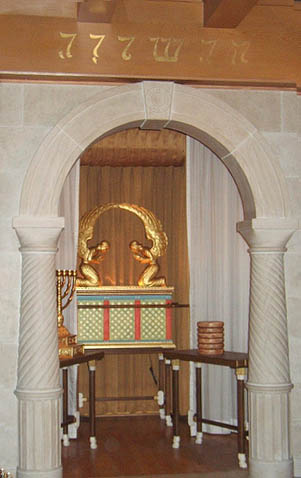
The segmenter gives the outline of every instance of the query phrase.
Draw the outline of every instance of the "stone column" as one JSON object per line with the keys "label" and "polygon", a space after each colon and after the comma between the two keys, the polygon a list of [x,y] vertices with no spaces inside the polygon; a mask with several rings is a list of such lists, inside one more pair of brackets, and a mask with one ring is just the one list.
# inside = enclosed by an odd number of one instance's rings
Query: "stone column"
{"label": "stone column", "polygon": [[238,224],[238,230],[250,246],[251,266],[250,301],[249,346],[249,371],[247,384],[249,409],[249,440],[250,445],[249,464],[249,477],[254,478],[293,478],[293,462],[290,450],[289,423],[289,396],[292,385],[290,380],[288,350],[287,322],[283,258],[286,244],[297,226],[294,220],[276,219],[256,219]]}
{"label": "stone column", "polygon": [[14,219],[13,225],[16,230],[21,245],[22,261],[22,279],[17,388],[15,393],[18,399],[19,417],[19,461],[17,471],[17,478],[62,478],[60,430],[60,405],[61,389],[59,379],[59,369],[57,327],[55,259],[57,241],[63,226],[63,218],[53,217],[20,217]]}

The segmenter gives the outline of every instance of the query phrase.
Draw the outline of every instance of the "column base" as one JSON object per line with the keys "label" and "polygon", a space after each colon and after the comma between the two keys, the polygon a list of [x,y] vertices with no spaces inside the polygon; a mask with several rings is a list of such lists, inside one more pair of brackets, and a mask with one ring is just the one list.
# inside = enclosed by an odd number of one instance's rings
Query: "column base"
{"label": "column base", "polygon": [[180,446],[180,436],[178,436],[174,435],[173,438],[172,448],[178,449]]}
{"label": "column base", "polygon": [[93,449],[97,449],[97,441],[95,436],[90,436],[89,440],[90,444],[90,448]]}
{"label": "column base", "polygon": [[63,440],[62,438],[63,446],[67,447],[70,446],[70,442],[68,434],[63,434]]}
{"label": "column base", "polygon": [[252,478],[293,478],[293,461],[292,459],[279,462],[264,462],[256,460],[249,458],[249,477]]}
{"label": "column base", "polygon": [[172,418],[171,415],[166,415],[165,418],[166,422],[166,426],[171,427],[173,426]]}
{"label": "column base", "polygon": [[239,467],[245,469],[248,467],[246,459],[246,454],[244,453],[238,453],[238,459]]}
{"label": "column base", "polygon": [[63,471],[62,467],[60,467],[55,469],[49,470],[38,471],[32,470],[23,470],[17,467],[17,471],[16,478],[62,478],[63,476]]}

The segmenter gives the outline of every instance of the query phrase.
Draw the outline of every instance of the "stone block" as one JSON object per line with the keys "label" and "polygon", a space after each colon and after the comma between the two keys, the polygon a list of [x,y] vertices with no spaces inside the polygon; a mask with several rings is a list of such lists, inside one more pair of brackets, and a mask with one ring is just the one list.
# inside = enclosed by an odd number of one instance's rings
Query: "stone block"
{"label": "stone block", "polygon": [[286,288],[286,293],[288,297],[300,297],[301,283],[301,255],[297,254],[293,254],[286,253],[285,258],[285,266]]}
{"label": "stone block", "polygon": [[287,303],[288,325],[288,331],[289,337],[293,337],[300,338],[301,340],[301,323],[300,318],[301,302],[301,298],[300,294],[296,297],[287,297]]}
{"label": "stone block", "polygon": [[279,159],[280,164],[284,174],[287,177],[301,177],[301,141],[298,137],[296,133],[264,133],[264,137],[270,144],[275,151]]}
{"label": "stone block", "polygon": [[214,90],[207,90],[211,94],[224,101],[238,111],[250,121],[257,129],[262,131],[279,132],[281,131],[281,93],[276,91],[235,90],[228,90],[224,89]]}
{"label": "stone block", "polygon": [[2,127],[0,130],[0,165],[1,169],[5,168],[6,169],[15,171],[19,176],[21,172],[25,172],[31,159],[41,143],[49,131],[49,127]]}
{"label": "stone block", "polygon": [[0,256],[1,271],[0,272],[0,289],[8,293],[9,293],[11,289],[21,283],[21,255],[19,251],[13,252],[9,252],[1,251]]}
{"label": "stone block", "polygon": [[289,351],[290,365],[291,379],[293,383],[301,383],[301,370],[300,366],[301,358],[301,338],[297,337],[290,337],[289,340]]}
{"label": "stone block", "polygon": [[301,134],[301,97],[296,94],[296,92],[282,92],[282,131],[284,132],[297,133]]}
{"label": "stone block", "polygon": [[290,201],[291,211],[291,215],[296,217],[301,218],[301,178],[297,177],[287,177],[286,181],[288,185],[288,190]]}
{"label": "stone block", "polygon": [[294,386],[291,392],[291,414],[292,420],[296,419],[300,419],[301,421],[301,383],[294,383]]}
{"label": "stone block", "polygon": [[[3,397],[3,392],[8,391],[8,395],[12,394],[12,398],[14,398],[13,391],[16,387],[17,365],[17,344],[0,344],[1,368],[1,374],[0,391]],[[11,410],[8,397],[6,400],[0,400],[1,405],[0,410],[0,414],[3,414],[3,408],[7,408]],[[11,404],[14,411],[15,411],[15,404],[13,405],[16,399],[13,399]],[[4,417],[8,418],[6,413]],[[0,420],[1,424],[2,422],[1,418]]]}
{"label": "stone block", "polygon": [[0,83],[0,126],[22,126],[23,120],[23,88],[24,88],[22,84],[4,83]]}
{"label": "stone block", "polygon": [[59,84],[55,85],[43,84],[26,84],[24,87],[24,124],[38,126],[53,126],[63,117],[79,104],[108,87],[103,86],[81,85],[65,85]]}

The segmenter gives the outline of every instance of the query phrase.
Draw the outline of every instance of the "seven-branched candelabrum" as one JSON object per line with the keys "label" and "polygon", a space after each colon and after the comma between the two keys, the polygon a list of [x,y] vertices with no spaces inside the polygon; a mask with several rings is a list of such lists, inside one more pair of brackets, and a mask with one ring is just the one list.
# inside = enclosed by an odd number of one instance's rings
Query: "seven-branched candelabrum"
{"label": "seven-branched candelabrum", "polygon": [[0,478],[13,478],[13,476],[10,472],[6,472],[2,467],[0,470]]}
{"label": "seven-branched candelabrum", "polygon": [[72,335],[64,325],[64,319],[62,311],[69,305],[74,295],[76,279],[76,270],[60,270],[56,270],[57,284],[57,304],[58,326],[58,331],[59,353],[60,358],[70,358],[83,353],[83,346],[78,344],[76,335]]}

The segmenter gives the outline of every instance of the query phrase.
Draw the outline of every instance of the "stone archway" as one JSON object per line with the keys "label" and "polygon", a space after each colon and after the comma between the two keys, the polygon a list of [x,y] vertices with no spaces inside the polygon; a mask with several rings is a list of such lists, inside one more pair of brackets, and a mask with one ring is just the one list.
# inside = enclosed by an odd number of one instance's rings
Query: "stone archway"
{"label": "stone archway", "polygon": [[[108,89],[79,106],[59,122],[44,141],[32,160],[23,185],[19,217],[15,218],[14,225],[20,241],[23,260],[18,382],[16,392],[19,404],[19,457],[18,478],[62,478],[59,431],[59,405],[60,395],[57,341],[56,300],[55,282],[48,279],[54,275],[56,246],[59,235],[63,227],[63,218],[58,217],[58,205],[60,193],[67,174],[81,153],[92,143],[102,137],[122,129],[136,127],[147,129],[172,128],[194,137],[214,151],[222,160],[236,181],[243,202],[245,221],[237,226],[249,245],[251,254],[250,343],[249,350],[250,364],[248,385],[250,409],[250,476],[270,478],[277,476],[283,478],[292,477],[292,460],[289,447],[288,398],[291,387],[289,374],[283,260],[286,242],[297,227],[297,223],[289,217],[289,205],[286,184],[279,166],[261,135],[252,124],[234,110],[204,91],[176,84],[150,81]],[[45,345],[42,355],[39,348],[41,341]]]}

